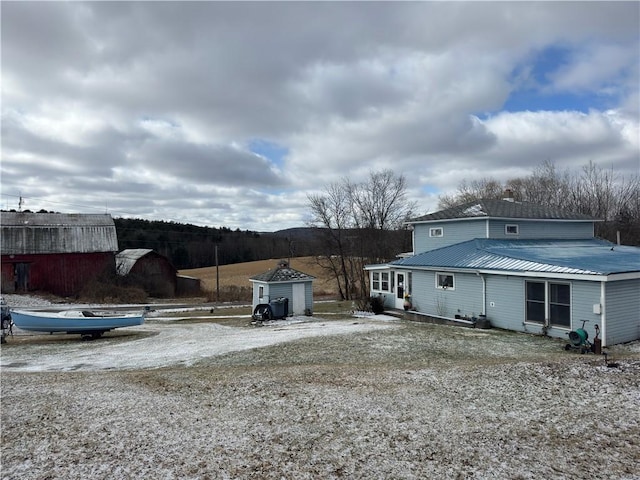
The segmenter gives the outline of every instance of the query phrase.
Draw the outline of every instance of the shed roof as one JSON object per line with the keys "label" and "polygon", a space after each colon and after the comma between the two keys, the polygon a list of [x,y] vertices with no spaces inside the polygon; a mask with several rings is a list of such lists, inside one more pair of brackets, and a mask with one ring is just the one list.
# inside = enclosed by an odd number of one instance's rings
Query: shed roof
{"label": "shed roof", "polygon": [[116,254],[116,270],[119,275],[127,275],[135,265],[138,260],[148,254],[154,251],[150,249],[126,249]]}
{"label": "shed roof", "polygon": [[475,239],[390,262],[392,266],[446,268],[524,272],[540,272],[564,274],[606,275],[635,272],[640,272],[640,248],[636,247],[617,245],[607,241],[598,239],[558,240],[515,240]]}
{"label": "shed roof", "polygon": [[548,207],[529,202],[520,202],[504,199],[482,199],[477,201],[467,203],[412,219],[407,223],[415,223],[446,220],[461,219],[500,218],[547,220],[582,221],[597,221],[598,219],[589,215],[566,211],[558,208]]}
{"label": "shed roof", "polygon": [[250,278],[251,281],[270,282],[283,282],[308,281],[316,278],[312,276],[294,269],[290,267],[288,262],[284,261],[280,261],[276,267],[266,272],[254,276]]}

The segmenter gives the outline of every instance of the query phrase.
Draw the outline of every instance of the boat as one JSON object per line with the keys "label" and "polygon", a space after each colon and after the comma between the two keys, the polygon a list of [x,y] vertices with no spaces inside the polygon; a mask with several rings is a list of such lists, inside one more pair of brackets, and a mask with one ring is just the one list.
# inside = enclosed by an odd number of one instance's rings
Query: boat
{"label": "boat", "polygon": [[80,334],[84,337],[99,338],[104,333],[113,329],[140,325],[144,324],[144,312],[127,313],[108,311],[78,310],[70,310],[55,312],[16,310],[12,309],[11,314],[13,322],[17,327],[23,330],[36,332],[57,333]]}

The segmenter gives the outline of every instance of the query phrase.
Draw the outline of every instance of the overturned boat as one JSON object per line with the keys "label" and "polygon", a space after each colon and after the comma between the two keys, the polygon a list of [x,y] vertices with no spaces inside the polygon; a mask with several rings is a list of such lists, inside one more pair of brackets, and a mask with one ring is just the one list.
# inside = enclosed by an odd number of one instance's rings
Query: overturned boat
{"label": "overturned boat", "polygon": [[70,310],[58,312],[46,312],[19,310],[11,310],[12,321],[17,327],[23,330],[37,332],[79,334],[85,337],[98,338],[108,331],[119,328],[142,325],[145,319],[143,311],[134,313],[81,310]]}

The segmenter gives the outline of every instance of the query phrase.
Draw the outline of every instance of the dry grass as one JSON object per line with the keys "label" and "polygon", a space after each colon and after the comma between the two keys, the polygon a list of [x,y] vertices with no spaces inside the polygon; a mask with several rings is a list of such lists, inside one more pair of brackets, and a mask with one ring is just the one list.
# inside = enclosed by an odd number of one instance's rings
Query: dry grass
{"label": "dry grass", "polygon": [[[250,277],[263,273],[276,267],[279,259],[265,260],[220,266],[218,272],[220,288],[231,287],[244,287],[251,288]],[[334,280],[329,276],[327,271],[322,269],[317,263],[314,257],[298,257],[290,259],[290,267],[294,269],[315,277],[313,284],[314,297],[336,297],[336,289]],[[203,289],[209,291],[216,291],[216,266],[202,268],[182,270],[178,274],[199,278],[202,282]]]}

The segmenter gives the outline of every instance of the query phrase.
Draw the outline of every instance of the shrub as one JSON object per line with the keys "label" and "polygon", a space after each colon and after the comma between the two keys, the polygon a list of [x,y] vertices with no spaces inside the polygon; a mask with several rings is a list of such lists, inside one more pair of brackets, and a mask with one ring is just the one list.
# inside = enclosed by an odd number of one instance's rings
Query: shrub
{"label": "shrub", "polygon": [[380,314],[384,312],[384,298],[381,296],[372,296],[371,298],[370,296],[370,301],[371,311],[375,314]]}

